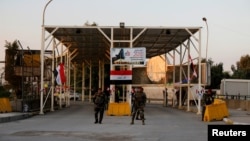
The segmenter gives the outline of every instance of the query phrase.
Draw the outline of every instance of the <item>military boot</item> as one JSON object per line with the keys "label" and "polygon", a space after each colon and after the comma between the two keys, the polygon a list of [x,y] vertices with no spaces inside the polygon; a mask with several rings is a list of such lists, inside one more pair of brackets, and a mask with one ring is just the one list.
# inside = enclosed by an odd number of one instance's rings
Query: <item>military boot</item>
{"label": "military boot", "polygon": [[141,111],[140,116],[142,121],[142,125],[145,125],[145,122],[144,113],[145,112]]}
{"label": "military boot", "polygon": [[95,119],[95,123],[94,121],[95,124],[98,123],[98,119]]}
{"label": "military boot", "polygon": [[130,121],[132,122],[129,124],[133,125],[134,123],[134,121]]}
{"label": "military boot", "polygon": [[145,122],[143,118],[142,123],[142,125],[145,125]]}
{"label": "military boot", "polygon": [[131,125],[134,124],[135,114],[135,112],[133,112],[132,117],[131,124],[130,122]]}

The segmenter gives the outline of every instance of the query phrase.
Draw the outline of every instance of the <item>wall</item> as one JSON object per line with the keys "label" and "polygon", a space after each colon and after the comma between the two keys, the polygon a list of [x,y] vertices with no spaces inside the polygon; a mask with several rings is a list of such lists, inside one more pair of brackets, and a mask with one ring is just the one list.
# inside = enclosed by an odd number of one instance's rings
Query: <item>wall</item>
{"label": "wall", "polygon": [[236,109],[240,109],[248,111],[250,111],[250,100],[244,100],[230,99],[224,99],[226,103],[228,108]]}

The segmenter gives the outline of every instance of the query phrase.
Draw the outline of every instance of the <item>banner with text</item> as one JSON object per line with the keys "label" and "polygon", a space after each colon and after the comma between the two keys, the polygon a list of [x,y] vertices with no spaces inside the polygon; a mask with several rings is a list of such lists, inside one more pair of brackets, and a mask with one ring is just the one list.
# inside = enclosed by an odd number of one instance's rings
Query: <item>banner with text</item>
{"label": "banner with text", "polygon": [[111,64],[114,65],[145,65],[146,63],[146,49],[145,47],[127,48],[122,48],[118,47],[120,48],[111,48],[110,54],[111,56]]}

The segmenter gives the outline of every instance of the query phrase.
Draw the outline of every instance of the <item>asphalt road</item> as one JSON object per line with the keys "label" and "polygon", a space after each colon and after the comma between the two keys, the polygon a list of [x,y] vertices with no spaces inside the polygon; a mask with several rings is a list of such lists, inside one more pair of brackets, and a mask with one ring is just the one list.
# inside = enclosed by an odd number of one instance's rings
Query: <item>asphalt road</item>
{"label": "asphalt road", "polygon": [[78,102],[72,102],[70,107],[65,108],[51,112],[46,113],[43,115],[36,115],[32,117],[21,120],[3,123],[0,123],[0,141],[167,141],[207,141],[207,132],[208,124],[224,124],[224,121],[206,122],[201,121],[201,116],[193,112],[189,112],[170,107],[164,107],[160,104],[147,104],[145,110],[145,125],[142,125],[141,120],[136,120],[134,125],[130,125],[131,117],[129,116],[110,116],[104,115],[103,124],[94,124],[94,118],[93,103],[85,102],[76,101]]}

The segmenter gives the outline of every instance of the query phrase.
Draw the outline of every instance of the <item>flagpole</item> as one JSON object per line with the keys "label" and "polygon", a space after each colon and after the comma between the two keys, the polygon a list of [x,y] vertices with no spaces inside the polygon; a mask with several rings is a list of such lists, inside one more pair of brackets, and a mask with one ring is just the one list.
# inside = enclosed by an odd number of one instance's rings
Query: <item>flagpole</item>
{"label": "flagpole", "polygon": [[[201,19],[205,22],[207,31],[206,47],[206,56],[205,60],[206,58],[206,63],[208,63],[207,55],[208,53],[208,43],[209,33],[207,21],[206,17],[204,17]],[[199,77],[200,75],[200,71],[201,71],[200,67],[201,67],[199,63]],[[200,95],[204,96],[203,95],[203,93],[201,89],[200,91]],[[201,110],[199,108],[198,112],[200,115],[201,111],[200,113]],[[201,107],[201,104],[199,100],[199,107]],[[208,76],[207,78],[207,83],[208,81]],[[200,80],[199,78],[199,82],[200,84]],[[205,90],[205,87],[204,88]]]}
{"label": "flagpole", "polygon": [[199,40],[200,38],[199,43],[199,60],[198,58],[199,64],[199,70],[198,74],[199,72],[198,77],[198,89],[199,93],[198,98],[199,96],[198,103],[198,110],[197,114],[201,114],[201,97],[202,99],[201,92],[202,91],[201,84],[201,30],[199,30]]}

